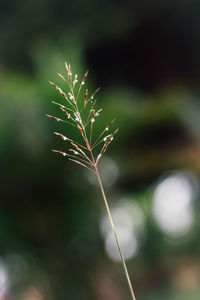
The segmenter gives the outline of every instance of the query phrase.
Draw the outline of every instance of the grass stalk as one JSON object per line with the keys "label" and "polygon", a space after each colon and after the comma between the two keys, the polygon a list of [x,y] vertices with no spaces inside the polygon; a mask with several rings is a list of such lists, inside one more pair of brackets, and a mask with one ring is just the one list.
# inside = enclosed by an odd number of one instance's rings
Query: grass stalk
{"label": "grass stalk", "polygon": [[121,249],[118,237],[114,223],[112,217],[108,203],[104,190],[103,186],[99,173],[97,166],[95,168],[98,181],[99,185],[102,195],[106,208],[110,223],[111,227],[112,228],[116,243],[120,257],[122,266],[123,266],[124,271],[128,285],[132,300],[136,300],[136,297],[134,292],[133,287],[131,283],[130,278],[126,264],[123,254],[122,249]]}
{"label": "grass stalk", "polygon": [[[136,300],[133,288],[130,279],[126,264],[119,241],[113,220],[111,214],[97,166],[101,160],[103,155],[104,154],[118,131],[118,128],[113,132],[110,131],[110,126],[114,123],[115,119],[112,120],[99,135],[94,142],[92,136],[94,123],[96,118],[103,109],[96,109],[95,105],[97,100],[93,98],[99,90],[98,88],[88,99],[88,89],[85,90],[85,96],[81,103],[78,99],[81,90],[85,82],[88,72],[86,72],[79,86],[78,92],[76,94],[75,86],[78,81],[78,74],[72,75],[72,70],[70,64],[64,63],[67,71],[67,81],[59,72],[58,74],[67,84],[70,91],[66,94],[59,86],[51,82],[49,83],[54,86],[64,98],[70,107],[67,107],[54,101],[51,101],[58,106],[67,118],[67,121],[51,115],[46,115],[49,117],[54,119],[59,122],[63,122],[68,123],[77,129],[81,136],[81,142],[77,141],[66,136],[61,133],[55,132],[53,133],[70,144],[72,148],[68,149],[69,152],[65,152],[58,150],[52,150],[52,151],[62,155],[75,163],[84,167],[96,175],[104,201],[109,219],[114,235],[117,247],[121,260],[130,292],[132,300]],[[93,152],[94,148],[100,144],[102,145],[97,157]]]}

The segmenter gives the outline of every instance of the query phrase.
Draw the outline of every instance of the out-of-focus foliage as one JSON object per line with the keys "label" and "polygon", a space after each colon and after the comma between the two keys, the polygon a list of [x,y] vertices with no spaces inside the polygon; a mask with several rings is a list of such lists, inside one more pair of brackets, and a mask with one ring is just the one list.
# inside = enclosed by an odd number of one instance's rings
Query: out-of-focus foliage
{"label": "out-of-focus foliage", "polygon": [[64,143],[51,134],[58,129],[69,135],[73,133],[71,129],[46,118],[47,113],[61,115],[49,100],[63,100],[49,84],[49,80],[60,84],[60,80],[56,73],[65,73],[64,62],[70,62],[75,72],[81,75],[88,69],[89,73],[87,83],[91,91],[101,86],[102,90],[98,96],[98,105],[103,108],[102,115],[94,125],[100,130],[105,123],[115,117],[120,130],[105,159],[102,163],[102,176],[125,254],[138,299],[147,300],[160,299],[181,300],[199,299],[200,266],[199,257],[200,244],[199,235],[200,116],[199,86],[200,70],[199,58],[200,48],[199,4],[195,1],[148,1],[61,1],[8,1],[2,0],[0,6],[0,199],[0,297],[24,300],[37,299],[87,299],[108,300],[129,299],[128,292],[107,222],[103,203],[94,180],[87,172],[50,152],[52,148],[64,149]]}

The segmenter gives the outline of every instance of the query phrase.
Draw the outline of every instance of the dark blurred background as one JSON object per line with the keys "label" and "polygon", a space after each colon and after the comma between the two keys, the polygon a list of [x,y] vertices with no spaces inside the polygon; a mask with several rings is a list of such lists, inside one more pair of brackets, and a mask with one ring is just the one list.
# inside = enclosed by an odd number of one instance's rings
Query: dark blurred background
{"label": "dark blurred background", "polygon": [[32,0],[10,1],[2,0],[0,4],[0,201],[0,299],[37,300],[80,300],[111,300],[130,299],[122,268],[120,264],[100,193],[93,177],[86,171],[50,151],[50,149],[64,149],[64,143],[51,133],[58,130],[67,135],[72,133],[71,129],[47,118],[47,113],[59,116],[59,111],[49,100],[62,100],[47,81],[51,80],[60,85],[59,73],[65,74],[64,61],[71,63],[74,72],[81,76],[89,69],[87,83],[90,90],[103,87],[98,96],[98,105],[104,108],[96,126],[101,128],[115,117],[120,130],[101,164],[102,177],[138,300],[200,300],[200,241],[199,237],[200,223],[200,192],[199,188],[200,164],[200,100],[199,95],[200,65],[200,2],[193,0],[179,0],[107,1],[56,0],[46,1]]}

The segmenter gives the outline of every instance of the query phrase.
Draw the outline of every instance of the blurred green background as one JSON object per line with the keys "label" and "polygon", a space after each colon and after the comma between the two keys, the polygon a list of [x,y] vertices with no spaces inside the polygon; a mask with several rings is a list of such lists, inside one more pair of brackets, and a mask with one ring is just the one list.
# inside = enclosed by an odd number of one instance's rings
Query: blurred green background
{"label": "blurred green background", "polygon": [[200,223],[200,193],[199,189],[200,163],[200,105],[199,90],[200,68],[200,2],[193,0],[172,1],[146,0],[141,1],[59,0],[44,1],[34,0],[8,1],[2,0],[0,6],[0,223],[0,299],[37,300],[78,300],[130,300],[126,283],[106,217],[102,199],[93,177],[86,171],[50,151],[50,149],[64,149],[64,143],[51,133],[56,130],[70,136],[71,129],[47,118],[46,113],[60,115],[50,100],[62,100],[55,90],[49,85],[48,80],[61,84],[57,73],[65,74],[64,61],[70,62],[74,72],[81,76],[89,69],[87,84],[90,90],[103,87],[98,96],[98,106],[104,108],[95,127],[102,128],[114,117],[120,129],[101,165],[102,177],[138,300],[191,300],[200,299],[200,241],[199,237]]}

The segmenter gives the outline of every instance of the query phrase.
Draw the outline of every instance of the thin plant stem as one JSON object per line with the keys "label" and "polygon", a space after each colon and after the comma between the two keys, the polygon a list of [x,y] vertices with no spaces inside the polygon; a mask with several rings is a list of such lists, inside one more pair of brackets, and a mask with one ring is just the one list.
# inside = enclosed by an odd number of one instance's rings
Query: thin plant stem
{"label": "thin plant stem", "polygon": [[120,245],[116,230],[112,217],[108,203],[104,190],[102,183],[97,166],[95,166],[96,173],[98,181],[100,188],[104,201],[109,219],[114,235],[118,250],[121,260],[121,261],[125,274],[128,285],[132,300],[136,300],[136,297],[134,293],[133,287],[131,283],[130,278],[126,264],[121,247],[120,246]]}

